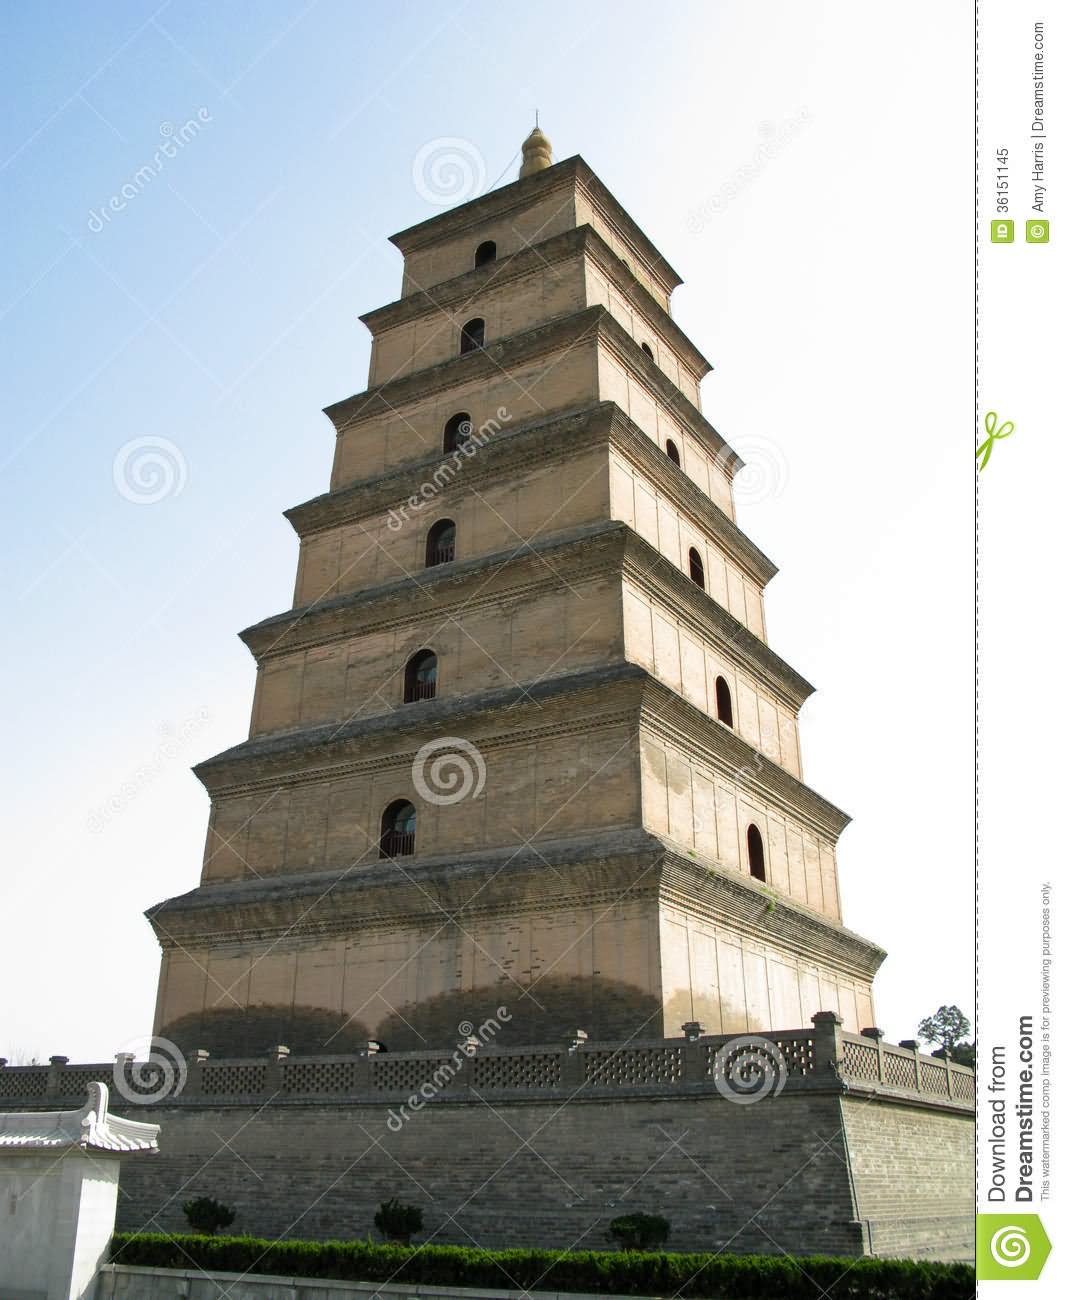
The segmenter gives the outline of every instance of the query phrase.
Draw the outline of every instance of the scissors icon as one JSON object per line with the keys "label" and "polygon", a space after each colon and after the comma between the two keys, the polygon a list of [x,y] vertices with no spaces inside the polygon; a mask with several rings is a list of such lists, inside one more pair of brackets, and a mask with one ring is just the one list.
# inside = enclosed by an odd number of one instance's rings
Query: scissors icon
{"label": "scissors icon", "polygon": [[978,458],[983,456],[977,471],[982,471],[987,464],[990,457],[994,441],[1008,437],[1016,430],[1013,421],[1007,421],[999,426],[997,412],[989,411],[986,415],[984,421],[984,428],[988,435],[987,439],[977,448],[976,454]]}

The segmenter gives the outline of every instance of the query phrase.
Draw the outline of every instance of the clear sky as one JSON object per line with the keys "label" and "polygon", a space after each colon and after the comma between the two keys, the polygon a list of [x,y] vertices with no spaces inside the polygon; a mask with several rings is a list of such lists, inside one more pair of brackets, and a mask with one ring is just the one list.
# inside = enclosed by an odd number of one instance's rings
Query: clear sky
{"label": "clear sky", "polygon": [[[559,158],[580,152],[687,281],[674,296],[674,316],[716,366],[704,384],[704,411],[752,466],[738,494],[740,524],[781,568],[767,592],[769,643],[819,688],[800,719],[807,781],[854,816],[839,851],[845,921],[890,950],[878,982],[878,1021],[895,1041],[944,1001],[972,1009],[971,438],[972,243],[967,215],[972,148],[964,90],[944,75],[969,66],[969,5],[715,2],[455,3],[132,3],[5,6],[2,12],[0,347],[2,386],[7,805],[0,915],[0,1054],[102,1060],[150,1030],[159,957],[143,908],[197,884],[208,801],[189,766],[246,736],[254,666],[236,631],[291,604],[297,540],[280,511],[326,489],[334,436],[320,408],[365,386],[369,345],[357,315],[398,297],[401,261],[386,236],[444,209],[415,181],[414,160],[431,141],[454,137],[485,187],[516,178],[516,152],[537,110]],[[163,449],[160,479],[135,479],[140,438]]]}

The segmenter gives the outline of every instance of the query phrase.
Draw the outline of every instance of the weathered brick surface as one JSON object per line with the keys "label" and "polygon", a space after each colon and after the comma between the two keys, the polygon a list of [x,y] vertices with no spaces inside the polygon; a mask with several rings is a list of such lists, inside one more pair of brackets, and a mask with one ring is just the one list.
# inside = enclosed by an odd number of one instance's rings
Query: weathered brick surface
{"label": "weathered brick surface", "polygon": [[[377,1205],[391,1195],[423,1207],[426,1237],[436,1242],[487,1246],[602,1247],[610,1218],[636,1210],[665,1214],[672,1222],[671,1248],[809,1253],[966,1254],[964,1231],[947,1213],[963,1214],[965,1178],[972,1147],[972,1118],[877,1102],[851,1102],[831,1093],[784,1094],[747,1107],[707,1096],[539,1102],[438,1100],[398,1125],[398,1103],[150,1108],[152,1119],[162,1124],[162,1156],[124,1171],[119,1227],[179,1230],[185,1226],[179,1204],[190,1195],[211,1195],[237,1207],[240,1231],[269,1236],[329,1238],[367,1234]],[[907,1217],[887,1218],[893,1206],[911,1207]]]}
{"label": "weathered brick surface", "polygon": [[903,1106],[884,1107],[863,1099],[843,1098],[842,1111],[858,1214],[866,1222],[871,1253],[887,1256],[941,1251],[953,1242],[959,1257],[971,1252],[975,1199],[975,1164],[972,1124],[959,1123],[955,1116]]}

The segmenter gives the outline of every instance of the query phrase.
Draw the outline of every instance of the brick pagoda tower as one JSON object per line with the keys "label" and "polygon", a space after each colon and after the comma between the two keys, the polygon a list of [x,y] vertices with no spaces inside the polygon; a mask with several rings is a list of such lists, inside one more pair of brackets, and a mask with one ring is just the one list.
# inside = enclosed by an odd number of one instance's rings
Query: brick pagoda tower
{"label": "brick pagoda tower", "polygon": [[330,491],[287,512],[301,544],[293,607],[243,632],[258,669],[249,739],[196,768],[213,801],[201,884],[149,912],[163,951],[155,1031],[185,1046],[233,1057],[285,1043],[296,1053],[349,1052],[375,1038],[394,1050],[452,1046],[463,1024],[507,1006],[506,1043],[545,1043],[582,1027],[593,1040],[675,1035],[686,1021],[718,1034],[806,1026],[815,1012],[836,1008],[850,1031],[874,1024],[871,984],[884,952],[841,926],[835,846],[848,818],[803,782],[796,714],[813,688],[766,645],[762,592],[776,569],[735,523],[731,479],[741,463],[701,411],[699,384],[711,366],[669,315],[678,276],[579,156],[556,164],[538,129],[526,141],[520,179],[392,237],[404,260],[401,298],[362,317],[373,337],[368,389],[327,408],[338,435]]}

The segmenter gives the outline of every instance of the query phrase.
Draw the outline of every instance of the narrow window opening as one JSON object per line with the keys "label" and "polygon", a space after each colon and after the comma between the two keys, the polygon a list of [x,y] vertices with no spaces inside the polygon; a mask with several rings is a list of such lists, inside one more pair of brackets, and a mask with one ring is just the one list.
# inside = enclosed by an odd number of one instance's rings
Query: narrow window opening
{"label": "narrow window opening", "polygon": [[681,460],[679,450],[677,446],[673,440],[667,439],[665,451],[668,457],[679,467],[681,464]]}
{"label": "narrow window opening", "polygon": [[460,354],[464,354],[484,347],[485,339],[485,323],[483,318],[472,318],[462,327],[460,343]]}
{"label": "narrow window opening", "polygon": [[763,843],[760,831],[755,825],[751,824],[747,830],[748,861],[751,876],[765,883],[766,878]]}
{"label": "narrow window opening", "polygon": [[412,855],[415,851],[416,811],[412,804],[405,800],[396,800],[387,807],[382,815],[379,857],[384,858]]}
{"label": "narrow window opening", "polygon": [[456,546],[456,527],[454,521],[446,518],[436,522],[428,532],[426,544],[426,568],[452,562],[455,558]]}
{"label": "narrow window opening", "polygon": [[717,719],[729,727],[733,727],[733,714],[730,688],[723,676],[717,676],[715,684]]}
{"label": "narrow window opening", "polygon": [[422,650],[413,656],[406,665],[404,679],[404,702],[408,703],[435,698],[436,693],[438,664],[436,655],[430,650]]}
{"label": "narrow window opening", "polygon": [[475,254],[475,268],[478,268],[495,260],[497,253],[495,240],[486,240],[477,247]]}
{"label": "narrow window opening", "polygon": [[688,553],[689,572],[691,580],[702,589],[705,589],[705,580],[703,562],[697,550],[691,546]]}
{"label": "narrow window opening", "polygon": [[468,412],[459,412],[452,416],[445,425],[443,443],[445,452],[453,452],[460,448],[472,436],[472,421]]}

